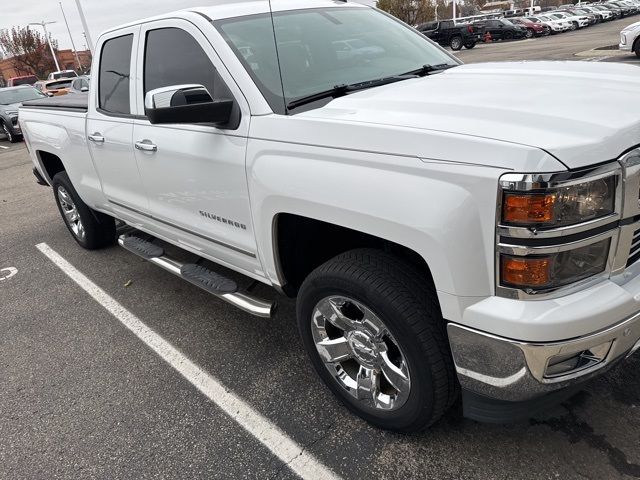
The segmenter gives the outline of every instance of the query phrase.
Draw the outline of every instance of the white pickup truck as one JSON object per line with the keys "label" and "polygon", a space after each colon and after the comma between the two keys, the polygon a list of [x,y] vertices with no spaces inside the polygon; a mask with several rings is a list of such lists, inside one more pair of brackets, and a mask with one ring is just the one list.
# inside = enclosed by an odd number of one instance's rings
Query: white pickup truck
{"label": "white pickup truck", "polygon": [[[128,250],[254,315],[270,317],[275,307],[212,270],[212,261],[297,298],[297,320],[303,343],[319,375],[347,407],[376,426],[405,432],[425,428],[442,416],[462,392],[464,415],[478,420],[499,422],[524,417],[571,394],[586,380],[602,374],[640,347],[640,76],[636,67],[614,64],[537,62],[465,65],[413,29],[375,9],[346,1],[302,0],[260,1],[240,2],[173,13],[109,30],[98,39],[89,97],[76,96],[33,101],[20,108],[20,121],[39,182],[52,186],[61,214],[76,242],[91,250],[116,242],[115,218],[130,226],[116,241]],[[340,45],[353,40],[361,47],[344,56]],[[532,98],[506,99],[505,92],[526,91]],[[179,261],[181,249],[204,261]]]}

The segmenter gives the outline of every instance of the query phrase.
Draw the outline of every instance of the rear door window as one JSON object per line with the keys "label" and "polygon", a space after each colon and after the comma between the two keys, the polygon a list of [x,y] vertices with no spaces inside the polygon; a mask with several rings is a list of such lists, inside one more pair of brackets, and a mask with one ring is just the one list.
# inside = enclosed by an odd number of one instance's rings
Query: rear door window
{"label": "rear door window", "polygon": [[99,73],[99,108],[107,113],[126,115],[131,113],[130,99],[131,81],[131,61],[133,41],[133,35],[131,34],[105,41],[102,50]]}

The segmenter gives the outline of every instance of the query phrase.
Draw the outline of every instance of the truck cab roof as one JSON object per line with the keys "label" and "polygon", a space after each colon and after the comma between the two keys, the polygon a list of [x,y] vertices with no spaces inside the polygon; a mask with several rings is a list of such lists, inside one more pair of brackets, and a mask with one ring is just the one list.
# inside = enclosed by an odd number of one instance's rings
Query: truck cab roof
{"label": "truck cab roof", "polygon": [[[267,0],[235,0],[230,2],[226,1],[212,6],[197,7],[181,10],[144,19],[117,26],[106,31],[103,34],[152,21],[180,16],[186,14],[195,13],[204,17],[210,20],[216,20],[268,13],[270,10],[270,2]],[[333,7],[338,8],[372,8],[354,1],[340,0],[279,0],[271,3],[272,12]]]}

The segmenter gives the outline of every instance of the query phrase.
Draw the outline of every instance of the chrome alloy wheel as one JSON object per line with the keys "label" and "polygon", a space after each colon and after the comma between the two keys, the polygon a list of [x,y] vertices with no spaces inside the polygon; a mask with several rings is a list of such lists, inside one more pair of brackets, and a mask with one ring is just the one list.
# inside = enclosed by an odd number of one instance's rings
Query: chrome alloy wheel
{"label": "chrome alloy wheel", "polygon": [[368,308],[354,300],[339,296],[332,296],[322,300],[315,306],[312,316],[312,334],[318,352],[328,370],[339,385],[366,406],[388,411],[398,409],[408,400],[411,384],[408,366],[405,358],[397,343],[386,326],[379,317]]}
{"label": "chrome alloy wheel", "polygon": [[65,218],[69,226],[73,233],[79,240],[83,240],[85,236],[85,230],[76,206],[71,197],[63,186],[59,186],[57,192],[58,199]]}

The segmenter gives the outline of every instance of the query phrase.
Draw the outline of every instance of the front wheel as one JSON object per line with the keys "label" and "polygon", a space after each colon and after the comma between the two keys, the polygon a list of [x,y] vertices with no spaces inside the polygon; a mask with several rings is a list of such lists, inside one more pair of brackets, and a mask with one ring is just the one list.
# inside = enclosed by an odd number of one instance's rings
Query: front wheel
{"label": "front wheel", "polygon": [[534,37],[534,33],[533,29],[527,29],[526,31],[525,38],[529,39]]}
{"label": "front wheel", "polygon": [[297,307],[298,326],[306,350],[317,372],[330,389],[350,410],[375,426],[401,432],[412,432],[422,430],[437,421],[457,398],[458,385],[446,334],[435,291],[429,280],[403,261],[380,251],[363,249],[351,251],[334,258],[312,272],[301,287]]}
{"label": "front wheel", "polygon": [[505,32],[502,37],[503,40],[512,40],[514,37],[512,33],[510,32]]}
{"label": "front wheel", "polygon": [[476,42],[474,41],[470,41],[466,43],[464,45],[466,49],[472,49],[476,46]]}
{"label": "front wheel", "polygon": [[18,137],[12,133],[10,128],[7,125],[7,124],[3,122],[2,125],[2,129],[7,139],[10,143],[15,143],[18,141]]}
{"label": "front wheel", "polygon": [[66,172],[63,171],[55,175],[52,181],[55,200],[61,215],[68,229],[79,245],[88,250],[98,249],[115,243],[116,232],[115,221],[112,217],[93,210],[84,203],[77,193]]}
{"label": "front wheel", "polygon": [[463,42],[462,37],[458,36],[453,36],[455,37],[451,38],[450,45],[452,50],[457,51],[461,50],[463,46]]}
{"label": "front wheel", "polygon": [[577,22],[573,22],[571,25],[571,26],[570,30],[573,31],[577,30],[579,28],[579,24]]}
{"label": "front wheel", "polygon": [[634,46],[634,52],[638,58],[639,56],[640,58],[640,41],[636,41],[635,45]]}

